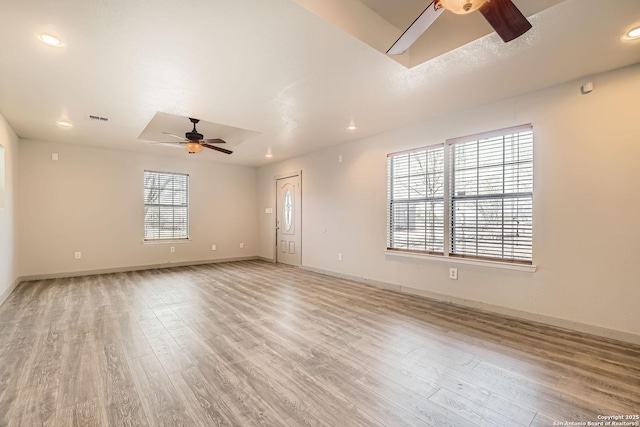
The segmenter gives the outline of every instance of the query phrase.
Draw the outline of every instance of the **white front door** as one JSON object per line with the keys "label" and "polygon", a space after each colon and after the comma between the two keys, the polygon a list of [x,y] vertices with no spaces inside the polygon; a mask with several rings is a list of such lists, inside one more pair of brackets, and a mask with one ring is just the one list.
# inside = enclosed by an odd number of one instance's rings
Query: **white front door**
{"label": "white front door", "polygon": [[276,180],[277,190],[276,225],[276,245],[277,253],[276,258],[277,262],[297,266],[301,266],[301,196],[300,175],[293,176]]}

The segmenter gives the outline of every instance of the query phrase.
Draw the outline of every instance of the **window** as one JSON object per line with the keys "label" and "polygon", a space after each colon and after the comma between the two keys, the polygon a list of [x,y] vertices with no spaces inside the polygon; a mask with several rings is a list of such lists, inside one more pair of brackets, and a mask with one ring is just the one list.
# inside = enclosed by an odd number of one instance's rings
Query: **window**
{"label": "window", "polygon": [[388,235],[389,248],[440,254],[444,254],[444,150],[443,145],[390,155],[388,163],[388,216],[389,220]]}
{"label": "window", "polygon": [[189,239],[189,218],[188,175],[160,172],[144,171],[144,204],[145,208],[144,227],[144,237],[145,241]]}
{"label": "window", "polygon": [[531,124],[492,132],[449,140],[444,144],[388,155],[388,249],[460,257],[525,263],[532,264],[533,135]]}

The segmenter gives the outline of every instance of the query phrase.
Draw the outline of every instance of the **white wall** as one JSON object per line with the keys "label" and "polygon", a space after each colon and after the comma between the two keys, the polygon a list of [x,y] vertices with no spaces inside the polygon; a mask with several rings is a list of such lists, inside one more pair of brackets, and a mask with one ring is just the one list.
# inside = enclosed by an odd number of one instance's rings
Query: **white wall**
{"label": "white wall", "polygon": [[[272,176],[297,170],[303,170],[302,266],[403,286],[451,300],[502,311],[523,313],[529,318],[561,319],[560,324],[578,323],[640,336],[640,269],[640,123],[637,106],[640,95],[640,64],[592,77],[596,90],[587,96],[580,93],[581,80],[469,111],[462,112],[335,147],[302,157],[261,168],[258,174],[259,210],[273,206],[275,198]],[[534,262],[539,267],[535,274],[459,264],[459,281],[448,280],[448,269],[453,263],[401,258],[385,255],[386,237],[386,154],[440,142],[446,139],[532,122],[534,129],[535,182],[534,197]],[[274,241],[272,215],[259,214],[259,256],[272,258]],[[344,262],[337,261],[337,252],[344,253]],[[337,163],[337,155],[343,155],[344,163]]]}
{"label": "white wall", "polygon": [[0,115],[0,144],[4,149],[4,167],[0,164],[0,174],[4,170],[3,186],[0,190],[0,197],[4,198],[0,204],[0,305],[10,293],[10,289],[19,276],[18,255],[17,220],[17,200],[19,140],[15,133],[8,124],[2,115]]}
{"label": "white wall", "polygon": [[[21,275],[28,277],[43,275],[147,266],[168,263],[183,263],[255,256],[257,251],[256,196],[256,169],[213,163],[198,159],[196,155],[180,157],[156,156],[67,144],[21,140],[20,165],[20,201],[21,205],[20,236]],[[190,174],[190,242],[175,244],[143,244],[143,170],[185,173]],[[76,251],[83,253],[80,260],[73,259]],[[55,152],[59,154],[59,161],[53,161],[51,155]],[[217,251],[211,251],[211,244],[217,244]],[[176,253],[170,253],[170,246],[176,247]],[[244,249],[239,248],[239,242],[244,243]]]}

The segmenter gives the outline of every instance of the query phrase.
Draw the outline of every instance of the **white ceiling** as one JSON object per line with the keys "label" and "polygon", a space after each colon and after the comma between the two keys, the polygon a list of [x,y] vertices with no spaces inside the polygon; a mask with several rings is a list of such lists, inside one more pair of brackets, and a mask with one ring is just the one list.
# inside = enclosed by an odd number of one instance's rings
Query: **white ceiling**
{"label": "white ceiling", "polygon": [[[83,0],[23,0],[2,6],[0,34],[3,38],[0,54],[0,111],[21,138],[53,141],[186,157],[186,151],[150,144],[137,138],[158,111],[251,130],[259,134],[235,146],[231,157],[208,149],[197,155],[202,159],[258,166],[448,113],[492,102],[591,74],[640,62],[640,41],[624,42],[619,39],[623,32],[640,23],[640,0],[566,0],[529,18],[535,27],[522,37],[506,45],[493,33],[409,70],[363,42],[312,13],[293,0],[134,0],[89,1]],[[39,32],[50,32],[65,40],[64,48],[46,47],[33,36]],[[75,125],[65,130],[54,123],[64,118]],[[107,123],[88,119],[91,114],[110,118]],[[352,119],[360,128],[353,133],[345,129]],[[270,161],[263,156],[269,149],[275,155]]]}

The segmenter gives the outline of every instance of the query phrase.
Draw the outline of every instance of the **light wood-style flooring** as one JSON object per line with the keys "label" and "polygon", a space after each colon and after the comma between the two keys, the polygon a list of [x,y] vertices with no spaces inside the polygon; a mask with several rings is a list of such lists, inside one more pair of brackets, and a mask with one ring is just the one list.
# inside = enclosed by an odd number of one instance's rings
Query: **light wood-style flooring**
{"label": "light wood-style flooring", "polygon": [[598,421],[598,415],[640,415],[640,347],[449,305],[279,265],[256,261],[237,262],[22,283],[0,309],[0,425],[109,426],[325,425],[330,426],[551,426],[556,421]]}

